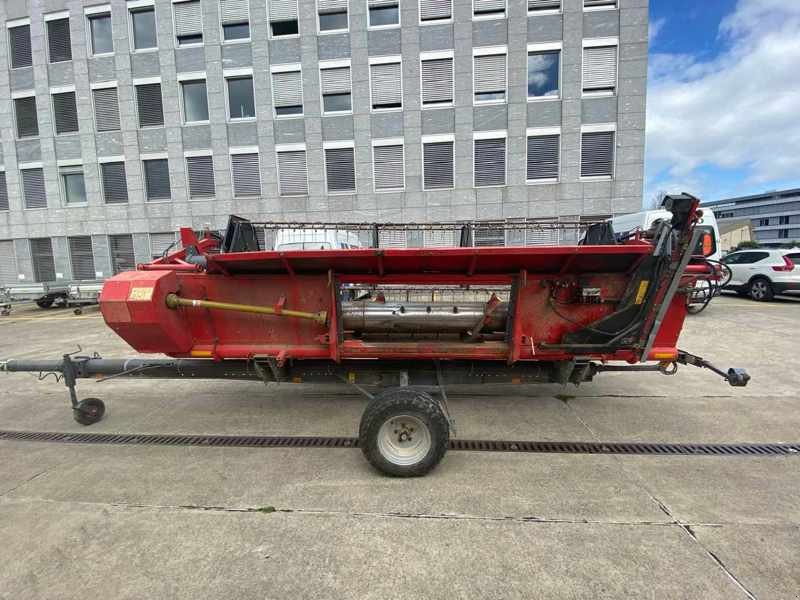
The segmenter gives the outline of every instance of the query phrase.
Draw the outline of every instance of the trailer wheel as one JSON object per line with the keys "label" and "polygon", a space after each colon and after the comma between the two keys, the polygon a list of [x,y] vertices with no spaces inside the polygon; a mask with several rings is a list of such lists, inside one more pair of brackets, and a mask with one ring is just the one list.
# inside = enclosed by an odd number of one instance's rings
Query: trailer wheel
{"label": "trailer wheel", "polygon": [[54,298],[50,297],[44,297],[36,300],[35,302],[38,307],[44,309],[51,308],[54,303]]}
{"label": "trailer wheel", "polygon": [[101,420],[105,413],[105,405],[100,399],[94,398],[87,398],[80,401],[73,411],[73,416],[75,421],[83,425],[91,425]]}
{"label": "trailer wheel", "polygon": [[425,475],[441,461],[447,450],[449,439],[449,423],[439,404],[428,394],[406,388],[397,388],[383,392],[370,401],[362,416],[359,432],[359,445],[368,461],[378,470],[387,475],[399,477],[413,477]]}

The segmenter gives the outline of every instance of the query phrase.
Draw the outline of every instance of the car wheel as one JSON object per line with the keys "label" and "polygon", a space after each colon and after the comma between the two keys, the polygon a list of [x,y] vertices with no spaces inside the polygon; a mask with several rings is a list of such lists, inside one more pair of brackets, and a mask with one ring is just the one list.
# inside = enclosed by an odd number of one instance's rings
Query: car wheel
{"label": "car wheel", "polygon": [[771,283],[768,279],[761,277],[751,280],[749,287],[749,295],[753,300],[760,301],[772,301],[774,294]]}

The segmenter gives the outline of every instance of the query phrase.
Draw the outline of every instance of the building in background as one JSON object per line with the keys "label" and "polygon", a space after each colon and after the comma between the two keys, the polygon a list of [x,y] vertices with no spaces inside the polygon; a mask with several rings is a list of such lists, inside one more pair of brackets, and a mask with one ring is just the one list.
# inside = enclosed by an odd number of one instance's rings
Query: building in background
{"label": "building in background", "polygon": [[718,224],[720,234],[720,238],[718,242],[719,250],[725,254],[737,248],[741,243],[753,241],[754,236],[752,222],[750,219],[727,219],[723,222]]}
{"label": "building in background", "polygon": [[648,21],[646,0],[113,0],[5,0],[0,7],[0,282],[104,277],[164,252],[181,226],[222,228],[231,213],[259,220],[422,222],[466,220],[600,217],[640,210],[642,197]]}
{"label": "building in background", "polygon": [[721,230],[727,223],[749,219],[752,225],[753,240],[764,246],[782,246],[800,239],[800,188],[780,191],[772,191],[762,194],[707,202],[702,205],[713,210]]}

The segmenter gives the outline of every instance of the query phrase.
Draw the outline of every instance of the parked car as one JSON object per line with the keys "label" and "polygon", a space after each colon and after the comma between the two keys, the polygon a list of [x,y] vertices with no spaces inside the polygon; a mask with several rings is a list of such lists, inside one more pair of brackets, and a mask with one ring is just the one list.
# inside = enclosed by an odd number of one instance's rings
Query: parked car
{"label": "parked car", "polygon": [[281,229],[277,231],[274,246],[274,250],[292,250],[335,249],[358,248],[362,247],[357,233],[353,231],[345,231],[330,229]]}
{"label": "parked car", "polygon": [[731,277],[724,289],[734,290],[742,295],[747,295],[756,301],[769,301],[777,294],[800,292],[800,267],[796,267],[795,263],[791,257],[796,256],[800,259],[800,254],[785,250],[761,248],[763,249],[750,249],[733,252],[724,257],[722,261],[731,270]]}

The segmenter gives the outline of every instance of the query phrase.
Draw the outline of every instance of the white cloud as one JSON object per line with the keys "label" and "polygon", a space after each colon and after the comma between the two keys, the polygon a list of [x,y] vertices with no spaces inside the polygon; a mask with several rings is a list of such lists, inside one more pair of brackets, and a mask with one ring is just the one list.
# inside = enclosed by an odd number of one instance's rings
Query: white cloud
{"label": "white cloud", "polygon": [[649,35],[648,35],[651,46],[655,40],[658,36],[666,21],[665,17],[660,19],[652,20],[649,24]]}
{"label": "white cloud", "polygon": [[684,181],[697,184],[703,176],[697,171],[703,167],[743,170],[750,184],[759,184],[800,178],[800,66],[800,0],[740,0],[733,13],[720,24],[719,39],[726,49],[711,61],[699,61],[690,56],[662,54],[653,56],[651,62],[647,121],[648,195],[668,184]]}

